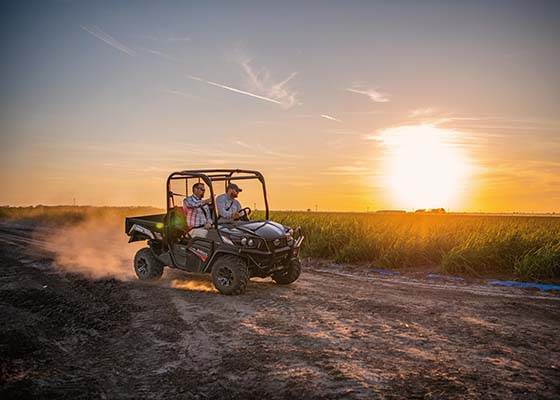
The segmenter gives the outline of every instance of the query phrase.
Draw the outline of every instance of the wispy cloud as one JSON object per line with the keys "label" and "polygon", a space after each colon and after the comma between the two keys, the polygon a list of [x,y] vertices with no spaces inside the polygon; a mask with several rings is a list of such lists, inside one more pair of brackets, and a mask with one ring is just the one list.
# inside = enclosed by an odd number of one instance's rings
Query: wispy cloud
{"label": "wispy cloud", "polygon": [[375,176],[381,174],[370,167],[358,165],[339,165],[337,166],[333,166],[329,167],[326,171],[321,172],[321,174],[333,175],[350,176]]}
{"label": "wispy cloud", "polygon": [[88,27],[84,26],[81,26],[82,29],[90,34],[114,48],[120,51],[125,53],[130,56],[135,56],[136,52],[118,41],[107,33],[103,31],[103,30],[96,26],[92,26]]}
{"label": "wispy cloud", "polygon": [[207,80],[206,79],[194,76],[189,76],[189,79],[195,80],[201,82],[217,87],[237,93],[245,95],[259,99],[281,105],[283,104],[280,101],[270,98],[238,89],[225,85],[215,82]]}
{"label": "wispy cloud", "polygon": [[424,117],[433,115],[435,111],[434,108],[428,107],[424,108],[421,108],[413,110],[409,113],[409,116],[412,117]]}
{"label": "wispy cloud", "polygon": [[247,144],[244,142],[240,141],[236,141],[236,144],[247,149],[251,149],[252,151],[253,147],[248,144]]}
{"label": "wispy cloud", "polygon": [[200,98],[196,96],[188,93],[177,90],[171,89],[162,89],[161,92],[164,93],[175,95],[183,97],[190,99],[198,99]]}
{"label": "wispy cloud", "polygon": [[453,144],[465,134],[457,130],[441,128],[433,124],[426,123],[414,125],[398,125],[377,130],[374,134],[364,136],[363,139],[377,141],[382,145],[391,146],[405,144],[412,146],[418,143],[422,143],[427,140],[433,140],[439,143],[444,143],[451,146]]}
{"label": "wispy cloud", "polygon": [[369,110],[359,111],[361,110],[355,111],[357,110],[349,111],[344,111],[338,112],[338,114],[343,115],[362,115],[360,114],[367,115],[384,114],[387,112],[377,109],[375,110]]}
{"label": "wispy cloud", "polygon": [[376,89],[372,89],[364,88],[358,86],[354,86],[346,89],[347,91],[358,94],[364,95],[370,98],[371,101],[378,103],[388,102],[390,101],[387,96],[386,94],[380,92]]}
{"label": "wispy cloud", "polygon": [[140,48],[140,50],[150,54],[156,55],[169,61],[175,62],[179,61],[176,58],[167,54],[153,49],[147,48]]}
{"label": "wispy cloud", "polygon": [[341,123],[343,121],[341,120],[336,118],[325,114],[321,114],[320,117],[333,121]]}
{"label": "wispy cloud", "polygon": [[238,141],[234,142],[239,146],[259,153],[259,154],[273,156],[283,158],[293,158],[291,159],[301,158],[301,156],[273,151],[267,148],[260,144],[250,145],[244,142],[238,140]]}
{"label": "wispy cloud", "polygon": [[273,99],[285,108],[290,108],[298,103],[297,97],[297,93],[292,90],[288,87],[288,83],[297,75],[297,72],[293,72],[285,79],[277,82],[272,79],[269,71],[265,68],[261,68],[257,70],[251,65],[251,59],[245,58],[240,61],[240,64],[246,76],[250,90],[258,93],[264,97],[271,99]]}
{"label": "wispy cloud", "polygon": [[362,136],[366,135],[366,133],[354,130],[334,130],[330,129],[332,130],[324,130],[323,132],[336,135],[343,136]]}

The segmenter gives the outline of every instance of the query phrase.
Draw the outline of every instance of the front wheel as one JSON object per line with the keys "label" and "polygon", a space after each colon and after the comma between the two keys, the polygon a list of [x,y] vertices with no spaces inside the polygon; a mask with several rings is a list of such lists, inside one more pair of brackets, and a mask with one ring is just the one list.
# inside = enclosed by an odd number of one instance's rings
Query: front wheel
{"label": "front wheel", "polygon": [[234,255],[221,255],[212,267],[212,281],[220,293],[227,295],[235,295],[244,293],[249,279],[249,272],[246,262],[241,258]]}
{"label": "front wheel", "polygon": [[137,277],[141,280],[150,281],[157,280],[162,277],[164,265],[157,259],[150,248],[141,248],[136,254],[134,260],[134,267]]}
{"label": "front wheel", "polygon": [[278,272],[272,275],[272,279],[277,283],[282,284],[288,284],[292,283],[297,280],[301,273],[301,263],[299,259],[291,260],[287,268],[287,269]]}

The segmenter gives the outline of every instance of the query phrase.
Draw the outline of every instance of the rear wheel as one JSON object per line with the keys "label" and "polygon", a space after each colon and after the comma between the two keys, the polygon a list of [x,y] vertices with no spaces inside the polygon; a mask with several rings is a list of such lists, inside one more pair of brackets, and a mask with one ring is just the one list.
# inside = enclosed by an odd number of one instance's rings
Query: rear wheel
{"label": "rear wheel", "polygon": [[136,254],[134,260],[134,268],[137,276],[140,280],[151,281],[161,278],[163,271],[164,266],[155,256],[150,248],[141,248]]}
{"label": "rear wheel", "polygon": [[272,275],[272,279],[277,283],[282,284],[288,284],[292,283],[297,280],[300,275],[301,271],[301,263],[298,258],[291,261],[287,268],[287,269],[278,272]]}
{"label": "rear wheel", "polygon": [[223,255],[217,259],[212,268],[212,279],[214,286],[218,289],[220,293],[227,295],[235,295],[244,293],[249,279],[249,273],[247,265],[245,261],[239,257],[232,255]]}

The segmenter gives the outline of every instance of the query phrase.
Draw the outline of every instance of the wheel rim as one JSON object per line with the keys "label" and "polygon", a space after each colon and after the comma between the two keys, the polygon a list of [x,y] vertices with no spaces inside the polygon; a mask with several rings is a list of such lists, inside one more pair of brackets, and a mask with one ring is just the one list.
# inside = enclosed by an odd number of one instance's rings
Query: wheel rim
{"label": "wheel rim", "polygon": [[144,276],[146,274],[147,270],[147,262],[144,258],[140,258],[138,261],[137,266],[137,271],[140,275]]}
{"label": "wheel rim", "polygon": [[233,284],[234,276],[233,272],[230,268],[226,267],[222,267],[218,270],[217,279],[221,286],[223,286],[227,287],[232,285]]}

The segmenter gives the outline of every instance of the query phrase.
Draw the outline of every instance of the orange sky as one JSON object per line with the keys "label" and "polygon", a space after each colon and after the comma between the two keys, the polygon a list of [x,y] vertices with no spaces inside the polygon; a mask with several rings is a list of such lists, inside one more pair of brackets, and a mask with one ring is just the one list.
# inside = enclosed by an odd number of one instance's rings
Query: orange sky
{"label": "orange sky", "polygon": [[[176,170],[206,168],[240,168],[261,170],[267,178],[271,209],[361,210],[443,208],[453,211],[520,212],[560,212],[560,99],[558,30],[559,7],[553,3],[540,4],[497,2],[490,5],[472,4],[389,2],[361,4],[285,7],[278,5],[180,5],[124,3],[109,11],[94,4],[55,3],[4,5],[2,94],[0,112],[0,205],[72,204],[109,205],[165,205],[164,186],[167,175]],[[249,185],[239,200],[262,207],[259,193]]]}

